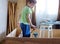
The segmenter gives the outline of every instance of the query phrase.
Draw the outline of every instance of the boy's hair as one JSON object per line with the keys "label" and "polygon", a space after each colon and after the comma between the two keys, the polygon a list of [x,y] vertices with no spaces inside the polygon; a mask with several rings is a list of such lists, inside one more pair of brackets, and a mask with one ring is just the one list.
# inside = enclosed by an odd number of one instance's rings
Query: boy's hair
{"label": "boy's hair", "polygon": [[36,0],[26,0],[27,4],[29,1],[29,3],[33,3],[36,4]]}

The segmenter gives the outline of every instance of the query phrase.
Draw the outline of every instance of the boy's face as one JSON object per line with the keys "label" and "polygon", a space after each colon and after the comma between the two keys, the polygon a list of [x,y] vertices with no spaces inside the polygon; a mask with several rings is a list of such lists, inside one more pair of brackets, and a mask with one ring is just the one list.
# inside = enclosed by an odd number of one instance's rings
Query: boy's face
{"label": "boy's face", "polygon": [[35,5],[34,3],[29,3],[29,5],[32,9]]}
{"label": "boy's face", "polygon": [[36,5],[33,3],[29,4],[32,5],[30,7],[32,8]]}

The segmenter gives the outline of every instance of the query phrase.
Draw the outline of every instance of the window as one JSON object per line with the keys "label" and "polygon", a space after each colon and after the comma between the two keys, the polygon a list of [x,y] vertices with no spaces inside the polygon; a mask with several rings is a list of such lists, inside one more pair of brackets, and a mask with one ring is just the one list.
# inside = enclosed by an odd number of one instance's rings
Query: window
{"label": "window", "polygon": [[[37,0],[36,9],[36,24],[40,24],[38,23],[43,19],[56,20],[57,18],[59,5],[59,0]],[[39,19],[41,20],[38,20]]]}

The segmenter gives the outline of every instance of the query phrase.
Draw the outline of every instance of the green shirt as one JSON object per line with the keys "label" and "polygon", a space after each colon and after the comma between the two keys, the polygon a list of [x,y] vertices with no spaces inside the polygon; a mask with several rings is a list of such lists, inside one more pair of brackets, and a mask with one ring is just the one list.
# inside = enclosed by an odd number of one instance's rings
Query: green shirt
{"label": "green shirt", "polygon": [[32,16],[32,9],[30,7],[26,6],[25,6],[22,11],[20,21],[20,23],[29,24],[27,19],[27,15],[31,14]]}

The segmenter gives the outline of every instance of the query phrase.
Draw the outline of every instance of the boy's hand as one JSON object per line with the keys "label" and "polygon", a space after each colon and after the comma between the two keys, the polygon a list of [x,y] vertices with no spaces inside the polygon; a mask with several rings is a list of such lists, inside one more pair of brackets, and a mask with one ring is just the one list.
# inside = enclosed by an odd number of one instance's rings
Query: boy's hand
{"label": "boy's hand", "polygon": [[31,25],[31,26],[33,30],[32,29],[31,33],[35,30],[37,29],[35,25]]}
{"label": "boy's hand", "polygon": [[36,26],[34,25],[32,25],[33,30],[37,29],[36,28]]}

